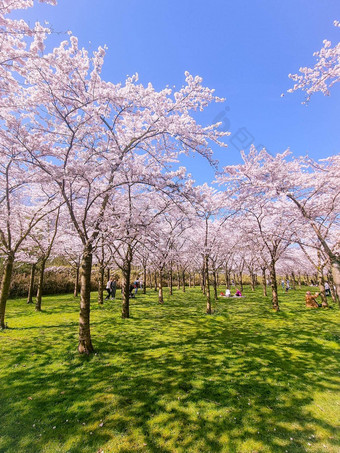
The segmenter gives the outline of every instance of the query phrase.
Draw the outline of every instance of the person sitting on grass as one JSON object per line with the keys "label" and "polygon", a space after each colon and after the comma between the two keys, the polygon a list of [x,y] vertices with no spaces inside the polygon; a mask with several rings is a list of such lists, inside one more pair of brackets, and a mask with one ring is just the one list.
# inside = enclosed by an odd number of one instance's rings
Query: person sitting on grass
{"label": "person sitting on grass", "polygon": [[240,290],[236,288],[236,291],[235,296],[238,297],[242,297],[242,294]]}
{"label": "person sitting on grass", "polygon": [[227,288],[225,292],[225,297],[230,297],[231,296],[231,292],[230,289]]}
{"label": "person sitting on grass", "polygon": [[310,291],[307,291],[306,294],[305,299],[306,303],[306,307],[311,308],[320,308],[322,304],[318,304],[316,300],[319,295],[319,293],[315,293],[313,296]]}

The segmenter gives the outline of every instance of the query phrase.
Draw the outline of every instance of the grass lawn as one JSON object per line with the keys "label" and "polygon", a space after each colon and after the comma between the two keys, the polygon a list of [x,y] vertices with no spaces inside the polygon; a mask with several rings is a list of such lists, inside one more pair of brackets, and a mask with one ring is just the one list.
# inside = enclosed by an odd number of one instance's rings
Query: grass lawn
{"label": "grass lawn", "polygon": [[263,297],[259,288],[255,294],[246,288],[246,299],[220,300],[214,304],[215,314],[206,316],[204,299],[198,288],[186,292],[178,291],[171,297],[165,292],[165,306],[158,306],[155,292],[150,289],[146,297],[141,294],[131,304],[131,319],[122,320],[120,300],[107,302],[100,308],[93,293],[92,324],[92,337],[97,353],[91,357],[79,356],[77,352],[78,314],[78,301],[70,295],[43,298],[43,312],[38,313],[22,299],[8,301],[7,321],[10,328],[0,334],[0,453],[61,453],[184,452],[340,452],[339,430],[340,420],[340,315],[338,307],[331,310],[309,310],[303,305],[306,288],[285,294],[280,290],[281,313],[270,310],[270,298]]}

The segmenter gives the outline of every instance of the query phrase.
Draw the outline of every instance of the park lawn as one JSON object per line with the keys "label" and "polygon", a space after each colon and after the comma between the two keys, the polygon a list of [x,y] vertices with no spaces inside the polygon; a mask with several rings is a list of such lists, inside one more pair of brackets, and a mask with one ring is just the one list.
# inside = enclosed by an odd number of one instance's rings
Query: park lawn
{"label": "park lawn", "polygon": [[270,298],[263,298],[260,287],[255,294],[246,288],[246,299],[222,299],[214,304],[214,315],[205,315],[205,300],[197,287],[183,292],[177,289],[171,298],[165,291],[165,305],[159,307],[155,291],[150,290],[131,302],[131,319],[122,320],[120,300],[105,302],[103,307],[98,306],[94,293],[91,316],[93,344],[97,352],[91,358],[77,354],[78,301],[70,295],[44,297],[43,312],[37,313],[21,299],[8,301],[7,321],[10,328],[0,334],[0,453],[55,453],[190,452],[339,452],[340,391],[340,315],[338,307],[331,310],[311,310],[304,307],[304,289],[280,294],[281,312],[275,314],[270,307]]}

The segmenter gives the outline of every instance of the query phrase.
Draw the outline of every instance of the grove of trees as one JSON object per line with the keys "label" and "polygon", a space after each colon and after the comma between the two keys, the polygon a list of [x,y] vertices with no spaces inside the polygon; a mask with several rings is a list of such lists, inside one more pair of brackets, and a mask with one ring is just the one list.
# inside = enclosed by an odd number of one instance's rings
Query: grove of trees
{"label": "grove of trees", "polygon": [[1,33],[0,54],[0,91],[0,249],[3,266],[0,295],[0,329],[6,329],[6,308],[14,267],[20,262],[33,266],[28,301],[32,302],[33,279],[38,265],[39,277],[36,310],[41,310],[45,268],[49,260],[60,257],[75,270],[75,297],[80,285],[79,353],[93,353],[90,326],[90,305],[91,277],[95,264],[99,277],[98,303],[103,303],[104,282],[110,270],[117,269],[122,277],[123,317],[130,317],[129,290],[132,269],[138,269],[144,282],[152,277],[159,294],[159,303],[164,304],[163,287],[168,285],[171,293],[175,278],[185,292],[186,283],[200,284],[206,296],[206,313],[212,314],[212,300],[218,297],[217,289],[219,277],[222,273],[228,286],[233,278],[242,287],[245,273],[249,278],[253,289],[261,275],[264,296],[270,281],[273,310],[279,310],[278,274],[289,277],[294,284],[301,281],[302,275],[316,274],[322,295],[326,279],[330,283],[333,299],[339,302],[340,286],[340,246],[339,235],[340,207],[340,155],[316,162],[308,157],[296,158],[288,151],[272,156],[264,149],[252,149],[248,154],[242,153],[243,164],[225,167],[216,177],[214,185],[197,186],[180,162],[181,154],[199,154],[214,166],[212,146],[225,146],[223,139],[227,134],[219,129],[219,123],[203,126],[196,121],[200,114],[209,104],[224,101],[203,85],[202,78],[186,73],[184,85],[177,92],[168,88],[158,91],[150,84],[143,86],[134,75],[118,85],[102,79],[101,70],[104,63],[105,49],[100,47],[91,55],[78,45],[78,39],[72,35],[51,51],[45,52],[45,43],[50,30],[38,23],[32,28],[26,23],[8,18],[11,11],[32,6],[32,0],[0,0]]}

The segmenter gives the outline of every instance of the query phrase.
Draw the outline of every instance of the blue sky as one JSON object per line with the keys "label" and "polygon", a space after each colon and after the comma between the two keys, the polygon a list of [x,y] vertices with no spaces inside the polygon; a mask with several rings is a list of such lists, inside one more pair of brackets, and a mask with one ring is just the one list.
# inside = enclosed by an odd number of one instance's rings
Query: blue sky
{"label": "blue sky", "polygon": [[[279,95],[293,85],[287,74],[297,72],[300,66],[310,66],[314,64],[313,52],[321,48],[323,39],[328,39],[335,43],[339,41],[340,30],[332,25],[335,19],[340,20],[340,0],[164,0],[59,0],[57,7],[41,5],[19,14],[27,20],[48,20],[55,31],[65,32],[70,29],[80,40],[81,45],[89,49],[106,44],[108,48],[103,74],[104,79],[115,82],[123,81],[126,76],[138,72],[141,83],[151,82],[158,90],[167,85],[180,87],[184,80],[184,70],[203,77],[205,85],[216,89],[216,95],[226,98],[226,103],[212,106],[200,116],[200,120],[204,125],[219,120],[233,133],[226,141],[229,145],[227,149],[214,148],[215,157],[219,160],[221,166],[240,162],[239,148],[249,149],[250,142],[267,147],[271,153],[281,152],[289,146],[295,155],[309,155],[314,158],[322,158],[339,152],[340,132],[340,87],[335,85],[329,98],[319,94],[313,96],[308,106],[302,105],[303,93],[286,94],[282,99]],[[213,170],[200,158],[193,159],[185,158],[184,163],[199,183],[213,180]],[[58,40],[65,39],[62,34],[52,38]]]}

